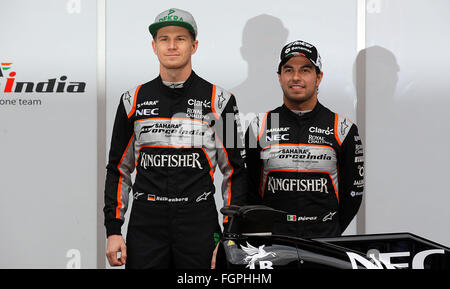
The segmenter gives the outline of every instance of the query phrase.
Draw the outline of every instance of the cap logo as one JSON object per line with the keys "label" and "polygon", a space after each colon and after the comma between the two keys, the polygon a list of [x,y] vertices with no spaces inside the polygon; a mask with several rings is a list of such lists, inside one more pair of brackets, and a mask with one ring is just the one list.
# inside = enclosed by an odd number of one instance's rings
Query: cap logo
{"label": "cap logo", "polygon": [[169,9],[162,12],[156,16],[154,22],[149,26],[149,30],[152,35],[155,36],[157,31],[161,28],[165,26],[180,26],[185,28],[191,32],[195,38],[197,34],[197,27],[192,15],[188,12],[180,9],[174,8]]}
{"label": "cap logo", "polygon": [[311,48],[314,46],[306,42],[302,41],[295,41],[291,43],[287,46],[289,47],[295,45],[295,46],[299,45],[309,47],[307,48]]}
{"label": "cap logo", "polygon": [[309,49],[305,47],[299,46],[293,46],[295,47],[290,47],[286,48],[285,53],[289,53],[292,50],[303,50],[309,52],[307,53],[311,53],[313,52]]}
{"label": "cap logo", "polygon": [[297,56],[301,56],[306,57],[306,55],[302,53],[298,52],[293,52],[288,54],[284,57]]}
{"label": "cap logo", "polygon": [[321,58],[316,48],[311,44],[301,40],[297,40],[292,42],[285,45],[281,51],[280,62],[278,68],[278,73],[280,73],[282,65],[286,63],[291,57],[300,55],[305,57],[310,60],[313,65],[320,71],[322,70],[322,63]]}
{"label": "cap logo", "polygon": [[184,21],[182,17],[178,17],[177,15],[167,15],[169,16],[164,16],[164,17],[159,19],[159,22],[172,21],[178,21],[182,22]]}

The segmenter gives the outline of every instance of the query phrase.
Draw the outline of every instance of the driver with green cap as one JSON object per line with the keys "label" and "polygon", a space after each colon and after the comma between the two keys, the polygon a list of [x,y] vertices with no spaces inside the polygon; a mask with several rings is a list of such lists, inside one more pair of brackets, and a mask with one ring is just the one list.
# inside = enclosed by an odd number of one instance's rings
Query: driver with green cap
{"label": "driver with green cap", "polygon": [[180,9],[172,8],[161,13],[155,18],[155,22],[149,26],[149,30],[153,37],[160,28],[171,25],[183,27],[187,29],[192,35],[195,41],[197,34],[197,28],[196,23],[193,17],[189,12]]}
{"label": "driver with green cap", "polygon": [[[105,204],[104,209],[106,233],[108,238],[106,255],[111,266],[120,266],[125,264],[127,269],[144,268],[208,269],[214,266],[213,255],[221,234],[214,197],[214,173],[217,166],[223,174],[222,197],[225,205],[241,205],[246,204],[247,182],[243,136],[234,95],[197,75],[192,69],[191,57],[196,51],[198,46],[196,21],[189,12],[174,7],[159,14],[148,28],[153,37],[152,46],[160,64],[160,74],[154,79],[123,93],[117,109],[111,141],[105,186]],[[125,243],[121,231],[131,191],[133,200]],[[136,173],[134,182],[131,177],[132,172]],[[228,225],[228,219],[224,218],[224,226]]]}

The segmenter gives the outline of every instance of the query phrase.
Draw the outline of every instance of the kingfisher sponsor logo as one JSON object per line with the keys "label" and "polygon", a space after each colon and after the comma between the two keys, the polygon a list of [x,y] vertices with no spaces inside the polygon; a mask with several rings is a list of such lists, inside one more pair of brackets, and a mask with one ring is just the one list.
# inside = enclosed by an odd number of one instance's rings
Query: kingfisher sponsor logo
{"label": "kingfisher sponsor logo", "polygon": [[19,75],[15,71],[11,71],[13,63],[7,62],[2,62],[0,65],[0,91],[7,93],[84,93],[86,89],[86,82],[82,82],[68,81],[68,78],[65,74],[57,78],[51,78],[46,81],[41,82],[25,81],[17,79],[15,78]]}
{"label": "kingfisher sponsor logo", "polygon": [[199,153],[185,154],[164,155],[154,154],[148,154],[143,152],[141,156],[140,162],[140,166],[146,169],[149,167],[177,167],[181,168],[188,167],[202,170],[203,168],[199,160],[200,155]]}
{"label": "kingfisher sponsor logo", "polygon": [[319,192],[328,194],[328,181],[326,178],[310,179],[301,179],[281,178],[277,178],[269,176],[268,179],[267,190],[270,192],[275,193],[278,191],[283,191],[290,192],[294,191],[305,192]]}

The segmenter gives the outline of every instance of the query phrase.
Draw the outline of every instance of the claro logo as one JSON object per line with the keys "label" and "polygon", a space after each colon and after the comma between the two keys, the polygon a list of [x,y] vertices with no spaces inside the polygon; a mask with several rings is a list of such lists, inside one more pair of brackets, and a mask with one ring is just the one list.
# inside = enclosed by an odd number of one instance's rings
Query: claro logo
{"label": "claro logo", "polygon": [[[362,266],[368,269],[390,269],[409,268],[409,263],[393,263],[391,258],[404,257],[410,257],[410,252],[404,251],[406,252],[381,253],[376,250],[369,250],[367,255],[369,259],[355,253],[351,252],[346,252],[350,260],[353,269],[357,269]],[[432,249],[419,252],[412,259],[412,269],[424,269],[424,262],[426,257],[433,254],[445,254],[445,251],[442,249]]]}
{"label": "claro logo", "polygon": [[327,127],[327,129],[324,129],[316,127],[310,127],[309,130],[309,132],[314,133],[324,134],[328,136],[329,135],[335,134],[334,133],[334,129],[332,128]]}
{"label": "claro logo", "polygon": [[[0,91],[7,93],[84,93],[86,88],[86,82],[81,82],[67,81],[68,77],[65,75],[63,75],[58,78],[51,78],[44,82],[20,81],[16,80],[17,73],[14,71],[10,71],[13,63],[2,62],[0,68]],[[6,78],[6,82],[2,80]]]}

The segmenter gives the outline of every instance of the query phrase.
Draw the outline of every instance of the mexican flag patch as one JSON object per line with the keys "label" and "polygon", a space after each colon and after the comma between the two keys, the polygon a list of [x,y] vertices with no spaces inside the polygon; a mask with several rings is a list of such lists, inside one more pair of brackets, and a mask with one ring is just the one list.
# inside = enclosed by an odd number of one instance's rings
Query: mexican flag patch
{"label": "mexican flag patch", "polygon": [[297,220],[296,215],[287,215],[287,221],[296,221]]}

